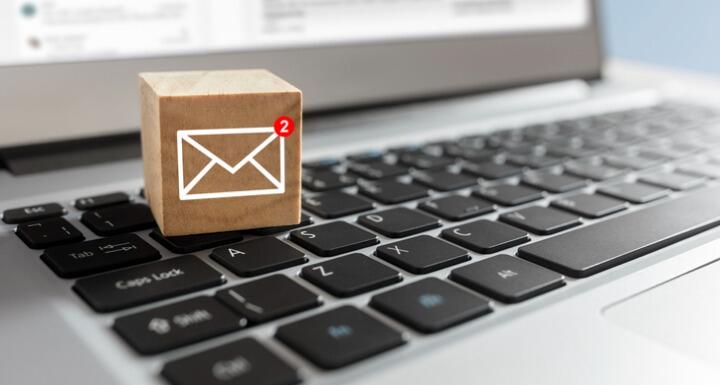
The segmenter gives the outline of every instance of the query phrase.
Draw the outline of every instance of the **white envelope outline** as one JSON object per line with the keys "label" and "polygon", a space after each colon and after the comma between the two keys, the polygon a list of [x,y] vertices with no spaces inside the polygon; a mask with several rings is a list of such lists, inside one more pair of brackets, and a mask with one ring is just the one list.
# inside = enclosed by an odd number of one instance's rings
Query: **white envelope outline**
{"label": "white envelope outline", "polygon": [[[178,178],[179,194],[180,200],[217,199],[221,198],[281,194],[285,192],[285,163],[284,138],[277,135],[272,127],[250,127],[244,128],[195,129],[191,130],[177,130]],[[220,166],[233,175],[248,163],[253,166],[275,186],[275,188],[232,191],[223,191],[204,193],[189,193],[214,166]],[[209,135],[232,135],[268,133],[268,137],[234,166],[229,164],[193,139],[192,136]],[[209,161],[201,171],[186,184],[184,179],[183,158],[183,142],[187,143],[208,157]],[[276,139],[279,141],[280,175],[279,180],[253,158]]]}

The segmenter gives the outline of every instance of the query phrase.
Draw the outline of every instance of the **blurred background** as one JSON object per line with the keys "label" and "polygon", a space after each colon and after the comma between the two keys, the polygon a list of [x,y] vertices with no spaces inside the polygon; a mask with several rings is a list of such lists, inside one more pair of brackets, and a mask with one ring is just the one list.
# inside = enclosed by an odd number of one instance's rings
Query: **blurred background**
{"label": "blurred background", "polygon": [[720,1],[716,0],[601,0],[602,16],[607,53],[614,57],[657,64],[682,69],[720,75]]}

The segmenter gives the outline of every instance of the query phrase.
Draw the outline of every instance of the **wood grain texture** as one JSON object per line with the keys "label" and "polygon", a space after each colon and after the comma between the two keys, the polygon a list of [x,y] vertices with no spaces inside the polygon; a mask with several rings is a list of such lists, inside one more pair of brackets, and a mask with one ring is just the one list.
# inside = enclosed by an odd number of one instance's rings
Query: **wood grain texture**
{"label": "wood grain texture", "polygon": [[[238,71],[202,71],[140,74],[143,154],[146,193],[155,218],[163,234],[173,236],[294,224],[300,222],[302,107],[302,93],[296,88],[266,70],[242,70]],[[252,196],[181,200],[179,185],[178,152],[178,131],[260,127],[271,127],[279,116],[288,116],[295,121],[295,131],[286,138],[269,138],[275,133],[263,133],[224,135],[196,135],[191,137],[195,142],[219,157],[230,166],[234,166],[256,147],[267,140],[269,144],[253,158],[260,166],[279,179],[281,169],[279,160],[280,141],[284,139],[285,171],[284,193]],[[275,188],[253,163],[247,163],[233,174],[216,163],[208,165],[212,159],[189,143],[181,140],[183,175],[185,186],[206,167],[208,171],[188,193],[195,194]]]}

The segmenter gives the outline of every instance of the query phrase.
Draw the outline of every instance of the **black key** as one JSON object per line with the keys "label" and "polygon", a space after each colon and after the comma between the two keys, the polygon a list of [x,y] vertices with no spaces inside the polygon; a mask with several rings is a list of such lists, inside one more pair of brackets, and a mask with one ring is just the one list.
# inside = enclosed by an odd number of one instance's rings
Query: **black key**
{"label": "black key", "polygon": [[285,232],[300,227],[306,226],[312,224],[313,222],[312,218],[309,216],[301,213],[301,220],[299,224],[260,228],[245,230],[246,233],[257,235],[271,235]]}
{"label": "black key", "polygon": [[292,247],[279,239],[272,237],[261,237],[253,240],[214,249],[211,254],[211,258],[235,274],[242,277],[249,277],[283,269],[305,263],[307,260],[304,253]]}
{"label": "black key", "polygon": [[543,235],[556,233],[581,224],[580,219],[576,216],[554,209],[538,206],[534,206],[500,215],[499,220],[532,232]]}
{"label": "black key", "polygon": [[97,312],[109,312],[143,304],[219,285],[225,282],[224,276],[193,255],[186,255],[112,272],[79,279],[72,288]]}
{"label": "black key", "polygon": [[159,353],[201,341],[237,330],[244,326],[245,322],[212,297],[202,296],[164,306],[121,317],[115,320],[113,327],[116,332],[138,352],[146,355]]}
{"label": "black key", "polygon": [[669,190],[641,184],[633,183],[623,182],[609,186],[605,186],[598,188],[597,192],[606,195],[634,203],[647,203],[664,197],[669,194]]}
{"label": "black key", "polygon": [[379,150],[372,150],[364,152],[349,155],[345,158],[351,162],[364,163],[381,161],[384,155],[384,152]]}
{"label": "black key", "polygon": [[560,193],[582,188],[587,186],[587,182],[585,180],[570,176],[561,174],[541,173],[528,173],[523,177],[522,182],[526,184],[537,188],[543,190],[555,193]]}
{"label": "black key", "polygon": [[471,197],[452,195],[441,198],[426,201],[418,204],[418,208],[439,216],[447,220],[458,221],[474,217],[494,211],[494,206],[487,202]]}
{"label": "black key", "polygon": [[481,187],[480,189],[473,191],[473,194],[504,206],[514,206],[543,198],[542,192],[538,190],[520,185],[501,184],[489,187]]}
{"label": "black key", "polygon": [[720,202],[717,198],[720,193],[720,188],[715,187],[700,191],[650,207],[632,212],[528,245],[519,249],[519,256],[573,277],[584,277],[592,275],[654,251],[716,226],[720,223]]}
{"label": "black key", "polygon": [[416,185],[403,183],[390,180],[378,181],[373,182],[367,181],[358,181],[359,193],[385,204],[394,204],[421,198],[429,195],[426,189]]}
{"label": "black key", "polygon": [[405,341],[399,332],[352,306],[343,306],[333,310],[279,327],[276,334],[276,338],[305,357],[319,367],[325,369],[336,369],[370,357],[403,345]]}
{"label": "black key", "polygon": [[470,162],[479,163],[492,160],[498,153],[495,149],[478,148],[468,147],[452,143],[444,146],[444,154],[447,156],[465,159]]}
{"label": "black key", "polygon": [[423,170],[442,168],[446,167],[455,163],[455,160],[451,158],[441,157],[431,155],[421,152],[409,152],[399,155],[399,162],[405,165],[416,169]]}
{"label": "black key", "polygon": [[134,233],[106,238],[96,239],[72,245],[60,246],[46,249],[41,258],[58,276],[65,278],[73,278],[107,271],[160,259],[159,252]]}
{"label": "black key", "polygon": [[467,163],[463,165],[463,171],[472,175],[478,176],[485,179],[492,180],[509,177],[520,174],[523,170],[521,168],[510,165],[491,162],[485,162],[481,163]]}
{"label": "black key", "polygon": [[87,210],[119,204],[127,203],[130,201],[130,197],[125,192],[117,192],[94,196],[76,199],[73,206],[80,210]]}
{"label": "black key", "polygon": [[412,173],[413,181],[435,190],[438,191],[450,191],[476,185],[477,181],[476,179],[465,175],[452,173],[447,171],[417,171]]}
{"label": "black key", "polygon": [[406,167],[390,164],[383,162],[371,162],[369,163],[352,163],[348,166],[348,170],[366,179],[373,179],[373,180],[398,176],[407,174],[408,170]]}
{"label": "black key", "polygon": [[678,167],[677,171],[681,173],[691,175],[705,177],[713,179],[720,179],[720,165],[709,164],[705,163],[697,163],[685,165]]}
{"label": "black key", "polygon": [[155,222],[149,207],[143,204],[126,204],[102,208],[85,212],[81,217],[81,221],[96,234],[104,236],[113,235],[151,228],[155,226]]}
{"label": "black key", "polygon": [[376,250],[375,254],[379,257],[412,273],[419,274],[427,273],[469,260],[470,258],[467,251],[442,240],[428,235],[420,235],[415,237],[392,243],[379,246]]}
{"label": "black key", "polygon": [[584,193],[562,198],[551,202],[552,206],[589,218],[599,218],[605,216],[627,209],[628,205],[626,202],[603,196]]}
{"label": "black key", "polygon": [[297,370],[252,338],[245,338],[227,344],[167,363],[162,370],[162,376],[173,385],[293,385],[301,382]]}
{"label": "black key", "polygon": [[244,317],[252,324],[258,324],[316,307],[321,305],[320,297],[297,283],[287,276],[278,274],[256,280],[220,291],[216,294],[216,298]]}
{"label": "black key", "polygon": [[540,168],[544,168],[552,166],[557,165],[563,162],[564,159],[545,155],[537,155],[529,154],[531,155],[519,154],[512,154],[508,155],[506,161],[512,164],[520,166],[529,167],[535,169]]}
{"label": "black key", "polygon": [[303,197],[303,208],[324,218],[336,218],[349,215],[356,213],[373,209],[373,203],[362,198],[342,192],[336,191],[316,195],[309,197]]}
{"label": "black key", "polygon": [[302,179],[303,187],[313,191],[326,191],[335,190],[355,185],[356,178],[345,174],[341,174],[333,171],[322,171],[324,172],[310,173],[304,173]]}
{"label": "black key", "polygon": [[357,221],[360,224],[383,235],[393,238],[399,238],[419,233],[440,226],[440,222],[435,218],[415,210],[403,207],[398,207],[392,209],[359,216]]}
{"label": "black key", "polygon": [[63,244],[83,241],[84,237],[81,232],[77,229],[65,219],[56,217],[57,218],[48,218],[31,222],[24,222],[19,224],[15,231],[17,236],[29,247],[35,249],[40,249]]}
{"label": "black key", "polygon": [[47,218],[61,216],[65,214],[65,209],[57,203],[47,203],[45,204],[5,210],[2,214],[2,219],[5,223],[14,224]]}
{"label": "black key", "polygon": [[359,253],[355,253],[303,268],[301,272],[302,277],[337,297],[348,297],[360,294],[398,282],[402,280],[400,273]]}
{"label": "black key", "polygon": [[480,220],[455,227],[446,229],[441,232],[442,237],[452,242],[476,252],[489,254],[527,242],[531,239],[526,232],[504,224],[487,220]]}
{"label": "black key", "polygon": [[436,278],[428,278],[376,295],[370,300],[370,306],[392,317],[422,333],[434,333],[489,313],[492,311],[489,303],[486,299],[459,288],[449,283]]}
{"label": "black key", "polygon": [[616,177],[623,174],[625,171],[620,169],[591,163],[581,162],[569,162],[565,164],[565,172],[582,178],[588,178],[593,180],[600,181]]}
{"label": "black key", "polygon": [[644,183],[653,185],[678,191],[682,191],[692,189],[702,185],[705,183],[705,178],[696,176],[686,175],[675,173],[656,173],[654,174],[644,175],[639,178],[640,181]]}
{"label": "black key", "polygon": [[291,232],[289,237],[292,241],[318,255],[326,257],[337,255],[367,247],[379,243],[378,237],[371,233],[361,229],[355,226],[342,221],[335,221]]}
{"label": "black key", "polygon": [[175,253],[189,253],[233,242],[237,242],[243,239],[243,231],[233,231],[204,234],[199,234],[183,236],[164,236],[157,227],[149,234],[153,239],[157,241],[169,250]]}
{"label": "black key", "polygon": [[305,168],[315,170],[324,170],[329,169],[340,164],[339,160],[335,158],[325,158],[321,159],[318,159],[310,161],[303,162],[302,167]]}
{"label": "black key", "polygon": [[507,303],[517,303],[563,286],[565,284],[563,276],[551,271],[518,258],[507,255],[499,255],[453,270],[450,276],[452,280],[479,292],[498,299]]}

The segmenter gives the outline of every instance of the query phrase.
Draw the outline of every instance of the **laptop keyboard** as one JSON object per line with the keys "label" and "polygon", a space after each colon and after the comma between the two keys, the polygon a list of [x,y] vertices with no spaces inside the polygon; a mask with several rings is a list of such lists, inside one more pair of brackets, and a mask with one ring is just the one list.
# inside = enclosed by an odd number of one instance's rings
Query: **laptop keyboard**
{"label": "laptop keyboard", "polygon": [[[5,210],[2,221],[16,226],[16,234],[30,249],[43,249],[42,259],[61,279],[77,279],[71,288],[97,313],[125,312],[114,319],[113,330],[140,355],[154,355],[268,323],[276,326],[273,338],[315,367],[331,371],[414,342],[405,329],[424,334],[437,333],[479,317],[493,317],[497,303],[514,304],[566,288],[572,280],[597,274],[720,224],[719,188],[720,170],[720,112],[694,106],[669,104],[585,117],[384,150],[374,149],[341,157],[313,160],[304,164],[303,218],[300,225],[179,237],[164,237],[157,229],[143,197],[121,192],[75,199],[74,210],[81,210],[80,225],[67,220],[69,209],[55,202]],[[173,385],[197,383],[297,384],[303,381],[301,370],[268,348],[262,337],[246,336],[235,341],[166,362],[160,375]],[[326,306],[324,298],[359,298],[364,300],[338,306]],[[154,306],[148,304],[203,290],[204,294]],[[284,318],[318,308],[329,308],[288,322]],[[97,236],[87,240],[77,226],[84,226]],[[191,254],[210,249],[209,260]],[[140,305],[146,305],[143,311],[126,311]],[[227,277],[213,263],[231,273]]]}

